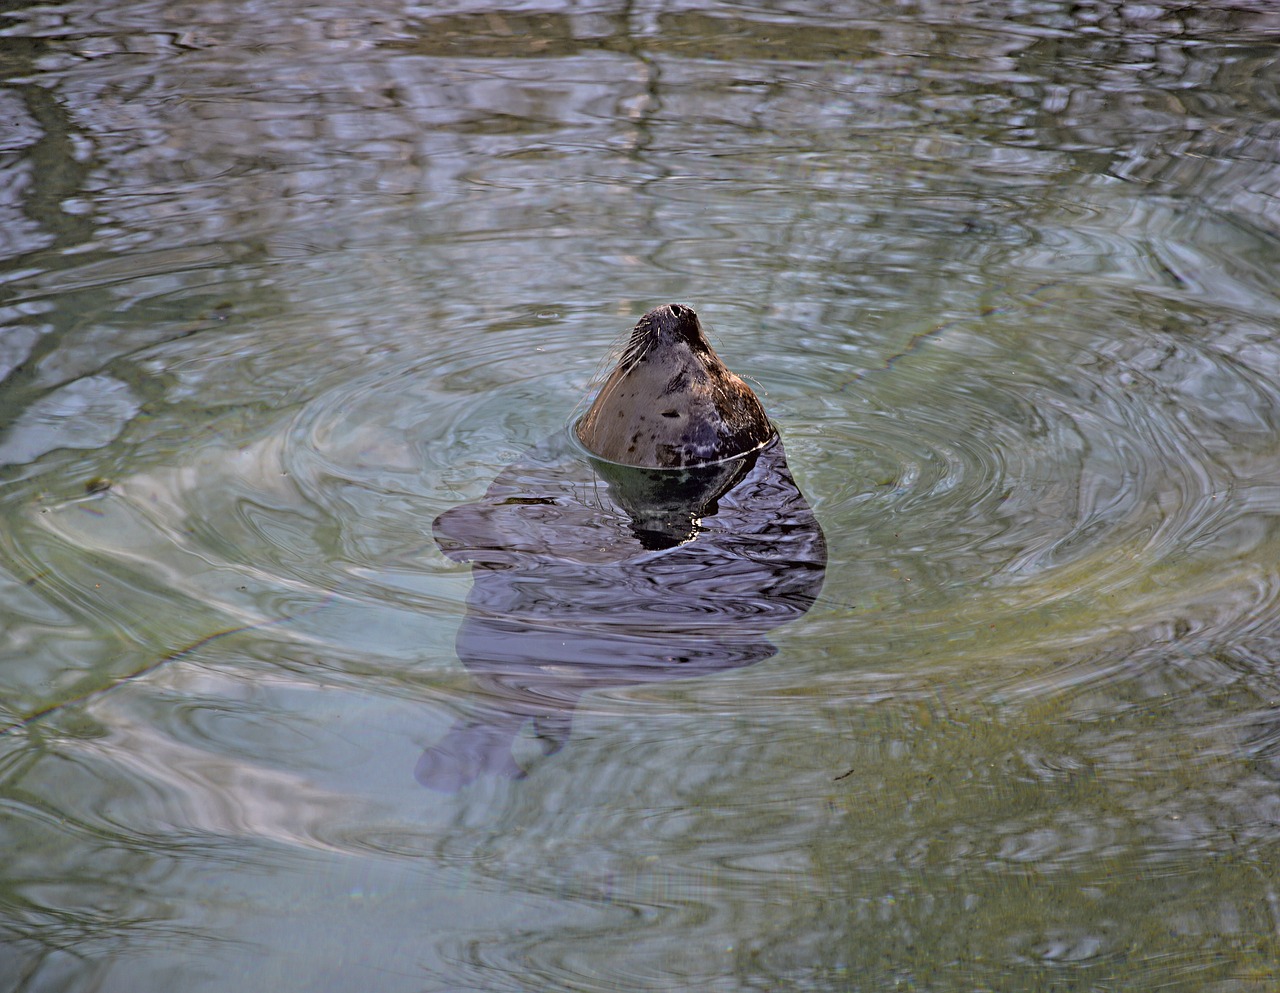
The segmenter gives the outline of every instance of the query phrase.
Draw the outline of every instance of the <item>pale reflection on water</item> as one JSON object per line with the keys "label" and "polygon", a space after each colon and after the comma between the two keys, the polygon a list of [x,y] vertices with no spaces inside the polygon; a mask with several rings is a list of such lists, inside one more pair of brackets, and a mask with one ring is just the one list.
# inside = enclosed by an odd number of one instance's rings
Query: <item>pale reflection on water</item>
{"label": "pale reflection on water", "polygon": [[[0,975],[13,990],[1109,989],[1270,990],[1280,964],[1278,629],[1280,504],[1276,12],[1269,3],[745,4],[116,4],[73,2],[11,9],[0,20],[0,714]],[[768,632],[769,659],[688,679],[597,685],[576,701],[571,735],[549,756],[529,723],[510,728],[519,781],[484,776],[452,795],[421,789],[413,769],[480,701],[454,646],[473,578],[435,546],[433,520],[474,502],[537,442],[561,431],[620,337],[645,308],[677,299],[699,308],[728,364],[754,380],[785,438],[788,463],[828,538],[826,585],[810,612]]]}

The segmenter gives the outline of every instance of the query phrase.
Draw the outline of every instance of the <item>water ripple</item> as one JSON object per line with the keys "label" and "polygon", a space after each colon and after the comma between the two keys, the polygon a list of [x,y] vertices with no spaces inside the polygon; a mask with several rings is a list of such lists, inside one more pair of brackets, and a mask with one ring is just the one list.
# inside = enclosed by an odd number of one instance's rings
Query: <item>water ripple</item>
{"label": "water ripple", "polygon": [[[857,16],[800,2],[605,7],[548,3],[331,6],[123,3],[69,1],[8,16],[0,239],[5,265],[0,353],[5,714],[46,717],[0,737],[14,934],[86,964],[76,987],[147,988],[178,973],[203,990],[278,968],[291,988],[587,989],[790,989],[1236,985],[1272,972],[1277,900],[1268,873],[1277,838],[1280,356],[1275,329],[1276,14],[1265,4],[860,4]],[[782,630],[773,660],[666,684],[591,686],[553,755],[536,729],[513,730],[523,780],[477,783],[456,797],[425,796],[412,780],[416,758],[484,697],[461,669],[454,636],[472,576],[433,547],[435,516],[474,500],[533,444],[562,430],[614,340],[649,304],[691,302],[721,329],[720,354],[757,382],[832,546],[825,593],[805,619]],[[226,942],[190,975],[198,928]],[[265,945],[262,959],[235,959],[232,941]],[[685,628],[706,617],[674,610],[658,622]],[[546,654],[564,655],[548,622]]]}
{"label": "water ripple", "polygon": [[[784,384],[788,395],[825,397],[824,404],[806,403],[809,419],[791,448],[838,452],[845,469],[842,486],[819,497],[818,513],[854,523],[845,545],[860,571],[875,583],[894,573],[918,595],[927,586],[940,604],[981,588],[1016,598],[1017,611],[1033,610],[1064,598],[1131,596],[1157,573],[1223,542],[1234,520],[1259,522],[1245,507],[1270,503],[1275,487],[1263,481],[1273,427],[1280,421],[1280,385],[1269,356],[1250,364],[1235,362],[1215,339],[1195,336],[1174,325],[1139,327],[1120,337],[1093,331],[1062,287],[1049,287],[978,320],[950,322],[916,339],[900,353],[873,361],[836,397],[817,378],[794,372]],[[1016,372],[1001,356],[1025,342]],[[1251,611],[1272,602],[1269,581],[1261,601],[1246,597]]]}

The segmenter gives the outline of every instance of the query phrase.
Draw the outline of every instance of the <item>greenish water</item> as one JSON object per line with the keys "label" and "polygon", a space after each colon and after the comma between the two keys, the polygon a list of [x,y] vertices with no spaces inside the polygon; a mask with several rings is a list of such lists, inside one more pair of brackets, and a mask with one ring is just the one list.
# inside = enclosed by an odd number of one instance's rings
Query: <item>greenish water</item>
{"label": "greenish water", "polygon": [[[1275,8],[1265,3],[440,4],[70,3],[9,5],[0,35],[0,724],[0,990],[31,991],[891,990],[1271,990],[1280,971],[1280,293],[1280,72]],[[514,747],[525,778],[486,777],[452,794],[416,782],[418,758],[477,704],[479,689],[454,648],[473,578],[432,540],[434,518],[480,497],[501,471],[565,424],[641,312],[675,299],[698,308],[727,364],[756,383],[829,544],[825,586],[809,613],[771,632],[772,658],[695,678],[604,685],[579,699],[565,747],[549,755],[527,728]]]}

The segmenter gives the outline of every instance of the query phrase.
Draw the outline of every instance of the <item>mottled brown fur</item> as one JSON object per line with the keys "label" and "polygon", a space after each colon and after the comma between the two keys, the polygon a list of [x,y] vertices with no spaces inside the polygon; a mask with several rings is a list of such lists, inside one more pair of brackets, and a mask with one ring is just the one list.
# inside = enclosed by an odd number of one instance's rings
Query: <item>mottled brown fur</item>
{"label": "mottled brown fur", "polygon": [[706,465],[759,449],[773,437],[773,429],[760,402],[746,383],[723,364],[707,341],[696,313],[686,305],[670,304],[647,312],[636,325],[619,363],[576,428],[579,440],[593,453],[609,461],[648,468],[678,468]]}

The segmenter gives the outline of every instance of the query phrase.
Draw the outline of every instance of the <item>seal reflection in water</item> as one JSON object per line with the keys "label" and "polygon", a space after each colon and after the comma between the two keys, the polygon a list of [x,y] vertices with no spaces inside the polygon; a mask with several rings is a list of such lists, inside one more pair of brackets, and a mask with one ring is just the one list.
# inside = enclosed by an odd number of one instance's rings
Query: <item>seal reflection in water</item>
{"label": "seal reflection in water", "polygon": [[765,632],[806,612],[821,589],[827,556],[821,528],[789,473],[782,444],[754,393],[713,352],[692,309],[675,304],[650,311],[637,323],[618,365],[575,430],[585,454],[566,435],[548,440],[501,473],[480,501],[449,510],[435,520],[435,540],[448,557],[473,564],[473,585],[457,640],[457,652],[476,683],[468,715],[422,756],[416,771],[420,783],[452,791],[486,773],[516,778],[524,775],[511,750],[527,721],[549,755],[568,739],[574,706],[585,691],[671,678],[697,676],[754,663],[775,654]]}

